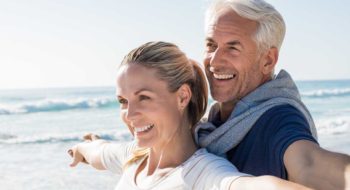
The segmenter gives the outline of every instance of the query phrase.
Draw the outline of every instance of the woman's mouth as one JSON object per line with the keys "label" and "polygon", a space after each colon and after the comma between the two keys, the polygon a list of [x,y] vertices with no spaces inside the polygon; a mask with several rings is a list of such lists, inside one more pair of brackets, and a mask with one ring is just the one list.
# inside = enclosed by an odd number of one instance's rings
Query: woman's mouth
{"label": "woman's mouth", "polygon": [[150,124],[145,126],[139,127],[133,127],[135,132],[137,133],[146,132],[150,131],[154,126],[154,124]]}

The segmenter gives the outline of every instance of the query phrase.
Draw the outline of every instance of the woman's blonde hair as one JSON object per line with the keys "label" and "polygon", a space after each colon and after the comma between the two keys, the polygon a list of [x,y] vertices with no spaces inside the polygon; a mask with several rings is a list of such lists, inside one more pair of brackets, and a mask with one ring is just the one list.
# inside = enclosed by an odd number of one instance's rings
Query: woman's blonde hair
{"label": "woman's blonde hair", "polygon": [[[134,64],[141,65],[147,68],[154,69],[156,70],[156,74],[159,79],[167,83],[169,92],[176,92],[182,85],[186,84],[190,87],[192,94],[191,100],[187,106],[187,118],[192,128],[201,119],[205,112],[207,107],[208,95],[207,85],[205,77],[200,67],[193,60],[189,60],[186,56],[176,45],[166,42],[158,41],[156,42],[148,42],[133,50],[125,56],[120,66]],[[125,167],[148,155],[149,150],[144,148],[139,148],[134,151],[132,158],[127,161]]]}

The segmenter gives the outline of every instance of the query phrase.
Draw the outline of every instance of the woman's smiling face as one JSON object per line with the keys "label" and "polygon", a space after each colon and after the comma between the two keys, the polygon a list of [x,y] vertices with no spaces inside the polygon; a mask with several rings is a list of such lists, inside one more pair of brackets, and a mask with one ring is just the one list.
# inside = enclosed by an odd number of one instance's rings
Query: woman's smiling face
{"label": "woman's smiling face", "polygon": [[178,96],[176,92],[169,92],[168,86],[166,82],[161,80],[157,77],[156,70],[144,67],[145,66],[134,64],[127,64],[129,65],[124,65],[120,68],[117,76],[116,93],[117,98],[120,104],[121,112],[121,116],[123,120],[129,127],[132,132],[139,147],[147,148],[156,147],[161,147],[170,140],[177,129],[181,124],[182,120],[182,116],[180,107],[178,103]]}

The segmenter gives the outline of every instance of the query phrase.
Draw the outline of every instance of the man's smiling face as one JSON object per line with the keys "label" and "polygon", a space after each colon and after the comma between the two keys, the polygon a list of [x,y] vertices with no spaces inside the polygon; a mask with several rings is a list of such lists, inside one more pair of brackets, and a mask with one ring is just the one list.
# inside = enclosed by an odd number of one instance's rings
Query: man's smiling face
{"label": "man's smiling face", "polygon": [[231,102],[236,102],[263,83],[263,79],[264,77],[260,65],[260,55],[256,43],[253,39],[257,29],[257,23],[254,21],[246,19],[241,17],[230,9],[226,9],[216,13],[216,17],[211,22],[206,32],[206,49],[204,63],[206,73],[210,86],[211,94],[214,99],[222,103]]}

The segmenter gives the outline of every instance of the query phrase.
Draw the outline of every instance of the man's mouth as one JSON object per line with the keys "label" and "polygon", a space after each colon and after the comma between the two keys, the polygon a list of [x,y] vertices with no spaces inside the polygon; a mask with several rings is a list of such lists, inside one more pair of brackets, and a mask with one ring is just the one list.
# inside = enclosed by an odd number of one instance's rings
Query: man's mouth
{"label": "man's mouth", "polygon": [[220,80],[227,80],[232,79],[237,75],[231,74],[219,74],[213,73],[214,78]]}
{"label": "man's mouth", "polygon": [[228,80],[232,79],[236,77],[236,74],[223,73],[219,73],[216,71],[215,71],[214,67],[210,67],[209,70],[213,75],[214,78],[218,80]]}

